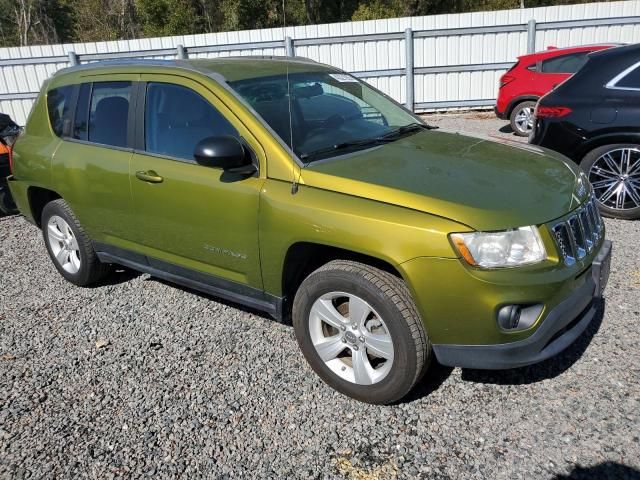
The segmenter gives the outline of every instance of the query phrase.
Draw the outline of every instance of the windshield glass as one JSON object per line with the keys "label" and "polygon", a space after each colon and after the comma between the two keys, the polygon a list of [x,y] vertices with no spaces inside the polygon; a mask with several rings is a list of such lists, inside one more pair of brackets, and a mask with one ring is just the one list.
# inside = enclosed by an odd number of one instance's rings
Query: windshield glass
{"label": "windshield glass", "polygon": [[253,108],[280,137],[305,163],[341,153],[336,147],[348,147],[352,149],[368,148],[383,136],[387,135],[386,141],[391,141],[390,134],[399,128],[419,122],[416,118],[387,98],[350,75],[342,73],[315,72],[289,74],[290,96],[287,91],[287,74],[229,82],[230,86],[250,104]]}

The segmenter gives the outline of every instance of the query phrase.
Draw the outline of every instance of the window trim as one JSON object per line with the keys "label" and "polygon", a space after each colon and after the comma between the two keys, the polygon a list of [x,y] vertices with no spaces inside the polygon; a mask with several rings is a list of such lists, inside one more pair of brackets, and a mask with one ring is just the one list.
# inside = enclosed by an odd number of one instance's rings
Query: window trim
{"label": "window trim", "polygon": [[617,86],[617,82],[618,83],[635,70],[640,68],[640,62],[637,62],[621,72],[608,82],[605,86],[605,88],[614,90],[631,91],[640,91],[640,87],[627,87]]}
{"label": "window trim", "polygon": [[90,107],[91,99],[93,88],[93,82],[81,82],[73,86],[75,87],[73,102],[73,108],[70,134],[64,138],[68,139],[86,141],[82,139],[76,139],[74,136],[76,128],[76,117],[78,105],[78,101],[80,97],[80,93],[83,85],[89,85],[89,100],[87,103],[87,109],[86,113],[87,123],[87,143],[88,141],[88,137],[90,113]]}

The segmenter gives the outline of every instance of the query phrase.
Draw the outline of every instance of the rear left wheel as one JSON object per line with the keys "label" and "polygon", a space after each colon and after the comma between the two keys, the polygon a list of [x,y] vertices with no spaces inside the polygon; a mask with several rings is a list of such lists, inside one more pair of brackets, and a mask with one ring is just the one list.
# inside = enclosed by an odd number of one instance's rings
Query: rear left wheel
{"label": "rear left wheel", "polygon": [[378,404],[393,403],[406,395],[425,372],[431,358],[431,347],[422,322],[407,287],[401,279],[389,273],[367,265],[351,261],[332,261],[314,272],[305,279],[296,294],[293,307],[293,323],[297,339],[302,351],[312,368],[327,384],[344,394],[364,402]]}
{"label": "rear left wheel", "polygon": [[84,231],[81,225],[68,205],[64,200],[60,199],[49,202],[43,209],[41,220],[42,231],[47,250],[56,268],[63,277],[73,284],[80,286],[87,286],[97,282],[109,273],[111,267],[100,262],[95,252],[91,241]]}

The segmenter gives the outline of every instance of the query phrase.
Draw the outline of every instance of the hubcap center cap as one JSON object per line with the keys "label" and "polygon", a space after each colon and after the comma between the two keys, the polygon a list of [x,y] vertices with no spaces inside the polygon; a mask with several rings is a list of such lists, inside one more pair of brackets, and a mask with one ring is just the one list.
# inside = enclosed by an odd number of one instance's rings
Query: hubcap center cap
{"label": "hubcap center cap", "polygon": [[358,342],[358,338],[356,334],[355,333],[351,331],[346,331],[344,337],[348,343],[352,344],[356,344]]}

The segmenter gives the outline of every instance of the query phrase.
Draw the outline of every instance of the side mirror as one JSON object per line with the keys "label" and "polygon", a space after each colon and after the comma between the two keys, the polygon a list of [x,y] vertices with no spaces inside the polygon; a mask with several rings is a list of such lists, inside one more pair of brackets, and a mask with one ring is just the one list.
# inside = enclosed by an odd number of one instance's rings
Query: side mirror
{"label": "side mirror", "polygon": [[196,146],[194,150],[194,157],[198,164],[205,166],[220,168],[227,170],[237,169],[251,164],[249,157],[243,146],[238,139],[229,135],[214,137],[208,137],[200,141]]}

